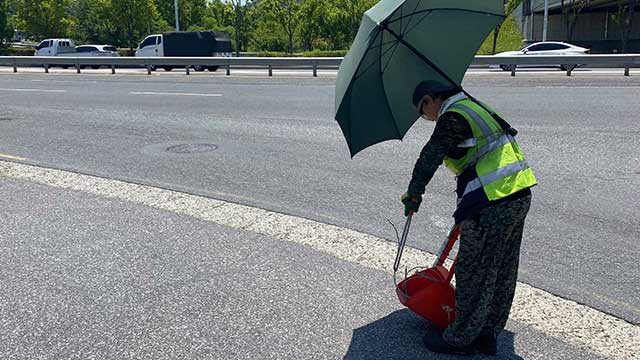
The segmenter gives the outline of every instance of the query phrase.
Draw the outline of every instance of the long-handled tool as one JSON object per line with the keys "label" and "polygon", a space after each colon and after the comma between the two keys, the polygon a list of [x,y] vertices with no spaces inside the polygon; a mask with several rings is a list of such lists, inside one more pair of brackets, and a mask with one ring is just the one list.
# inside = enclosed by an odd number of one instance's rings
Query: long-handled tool
{"label": "long-handled tool", "polygon": [[[397,254],[394,264],[394,282],[396,286],[396,293],[401,303],[422,317],[430,321],[441,329],[445,329],[455,318],[455,289],[451,282],[455,269],[455,259],[449,269],[443,266],[460,234],[460,225],[454,225],[449,233],[448,237],[442,246],[435,262],[430,268],[420,267],[405,271],[405,279],[397,284],[396,276],[406,242],[413,213],[406,217],[406,220],[402,236],[399,240]],[[409,276],[410,271],[414,273]]]}

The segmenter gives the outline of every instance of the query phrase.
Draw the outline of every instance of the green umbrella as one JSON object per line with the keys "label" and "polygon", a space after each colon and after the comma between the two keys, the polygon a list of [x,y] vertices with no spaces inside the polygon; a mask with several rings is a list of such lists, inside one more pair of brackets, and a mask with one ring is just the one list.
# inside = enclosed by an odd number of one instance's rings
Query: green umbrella
{"label": "green umbrella", "polygon": [[453,84],[462,91],[461,82],[468,67],[480,46],[491,30],[504,20],[504,0],[383,0],[365,13],[353,45],[341,64],[337,78],[335,100],[336,118],[345,136],[352,156],[366,147],[389,139],[400,139],[420,116],[412,103],[413,90],[423,80],[435,80],[445,84]]}

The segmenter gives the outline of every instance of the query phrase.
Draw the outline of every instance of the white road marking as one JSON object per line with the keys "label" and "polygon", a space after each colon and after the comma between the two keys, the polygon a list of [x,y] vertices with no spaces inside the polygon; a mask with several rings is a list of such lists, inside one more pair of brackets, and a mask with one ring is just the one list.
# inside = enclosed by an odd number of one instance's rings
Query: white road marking
{"label": "white road marking", "polygon": [[4,154],[0,154],[0,158],[4,158],[6,159],[22,161],[27,160],[27,159],[17,156],[10,155]]}
{"label": "white road marking", "polygon": [[[265,235],[274,239],[306,245],[316,250],[356,264],[391,274],[396,245],[380,238],[352,230],[297,217],[232,203],[152,187],[69,172],[4,161],[0,161],[0,172],[3,176],[31,181],[55,187],[90,193],[95,195],[123,200],[185,215],[229,227]],[[640,327],[600,311],[557,296],[523,283],[518,284],[511,314],[511,318],[574,347],[612,359],[633,359],[640,353]],[[402,262],[409,268],[431,264],[436,257],[432,254],[416,249],[406,248]],[[390,294],[393,292],[390,275]]]}
{"label": "white road marking", "polygon": [[64,93],[67,91],[65,90],[61,90],[41,89],[16,89],[4,88],[0,88],[0,91],[20,92],[38,92],[57,93]]}
{"label": "white road marking", "polygon": [[172,93],[150,92],[129,92],[129,94],[136,95],[148,95],[169,96],[187,96],[208,97],[220,97],[223,95],[221,94],[216,94],[194,93]]}

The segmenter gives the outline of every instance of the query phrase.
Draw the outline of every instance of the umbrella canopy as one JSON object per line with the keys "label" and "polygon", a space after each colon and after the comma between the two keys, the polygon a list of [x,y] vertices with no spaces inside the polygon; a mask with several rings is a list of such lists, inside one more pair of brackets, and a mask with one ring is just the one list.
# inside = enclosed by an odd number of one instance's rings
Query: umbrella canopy
{"label": "umbrella canopy", "polygon": [[445,84],[453,84],[462,90],[460,84],[467,69],[478,49],[491,30],[504,20],[504,0],[382,0],[364,14],[358,33],[350,50],[341,64],[337,78],[335,100],[336,118],[345,136],[352,156],[366,147],[389,139],[401,139],[420,115],[412,103],[412,95],[416,85],[425,80],[435,80]]}

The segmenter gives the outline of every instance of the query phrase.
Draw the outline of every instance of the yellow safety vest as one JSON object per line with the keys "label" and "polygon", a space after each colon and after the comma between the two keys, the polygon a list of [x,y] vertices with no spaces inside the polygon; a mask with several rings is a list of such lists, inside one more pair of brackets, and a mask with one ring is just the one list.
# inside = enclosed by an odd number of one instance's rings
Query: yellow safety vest
{"label": "yellow safety vest", "polygon": [[[475,102],[465,98],[454,103],[445,111],[458,113],[466,119],[473,131],[473,138],[465,140],[460,146],[468,148],[466,155],[459,159],[445,157],[444,163],[457,177],[468,170],[475,170],[475,174],[463,184],[464,191],[458,191],[458,207],[462,206],[467,195],[482,187],[488,201],[495,201],[537,184],[535,177],[514,137],[506,133],[489,112]],[[483,104],[490,111],[494,110]],[[475,169],[470,169],[471,165]]]}

